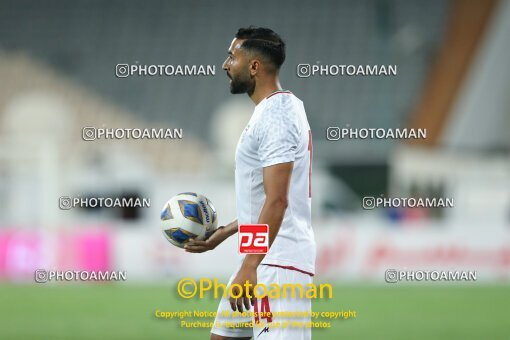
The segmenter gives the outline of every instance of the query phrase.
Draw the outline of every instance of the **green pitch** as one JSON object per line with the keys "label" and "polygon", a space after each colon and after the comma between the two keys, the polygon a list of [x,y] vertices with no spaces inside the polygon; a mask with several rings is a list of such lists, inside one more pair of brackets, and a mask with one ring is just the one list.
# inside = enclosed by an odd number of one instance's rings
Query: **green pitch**
{"label": "green pitch", "polygon": [[[212,299],[197,299],[185,300],[177,297],[174,284],[167,287],[155,286],[99,285],[90,286],[73,284],[53,285],[0,285],[0,339],[209,339],[209,329],[181,329],[178,320],[164,320],[155,317],[155,311],[216,310],[217,302]],[[358,317],[332,322],[330,329],[313,329],[313,339],[508,339],[510,328],[508,313],[510,302],[510,289],[506,286],[486,286],[471,284],[460,286],[431,284],[427,286],[410,285],[360,286],[335,286],[333,300],[314,301],[314,311],[336,311],[347,310],[356,311]]]}

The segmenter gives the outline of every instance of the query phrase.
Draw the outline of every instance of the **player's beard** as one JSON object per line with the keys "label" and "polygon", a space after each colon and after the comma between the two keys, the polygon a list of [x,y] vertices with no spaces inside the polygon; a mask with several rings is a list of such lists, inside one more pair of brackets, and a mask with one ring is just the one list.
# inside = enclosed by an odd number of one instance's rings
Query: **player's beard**
{"label": "player's beard", "polygon": [[249,95],[253,94],[255,87],[255,82],[253,78],[251,78],[249,74],[248,75],[242,76],[238,76],[236,77],[230,76],[231,81],[230,86],[230,92],[233,94],[241,94],[246,93]]}

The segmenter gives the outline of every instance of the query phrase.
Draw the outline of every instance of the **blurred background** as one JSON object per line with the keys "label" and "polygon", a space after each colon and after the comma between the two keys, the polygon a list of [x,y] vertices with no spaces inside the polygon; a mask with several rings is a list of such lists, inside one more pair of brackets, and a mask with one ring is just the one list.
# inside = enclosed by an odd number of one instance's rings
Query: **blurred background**
{"label": "blurred background", "polygon": [[[174,283],[185,276],[229,278],[238,261],[235,236],[208,254],[189,254],[167,243],[160,229],[160,209],[171,196],[184,191],[201,192],[215,204],[221,225],[235,219],[234,154],[236,143],[254,108],[248,96],[232,96],[221,65],[237,28],[253,25],[273,28],[287,42],[287,59],[281,71],[281,85],[303,100],[314,137],[313,190],[313,222],[318,248],[316,281],[335,284],[335,299],[316,302],[317,310],[358,310],[358,318],[335,323],[330,329],[314,329],[314,338],[421,338],[507,338],[508,326],[504,319],[510,275],[510,17],[510,1],[501,0],[401,1],[397,0],[329,1],[262,1],[243,3],[216,1],[0,1],[0,290],[6,299],[0,308],[0,334],[7,338],[208,338],[209,329],[183,329],[175,320],[163,321],[154,318],[153,310],[216,309],[217,301],[186,301],[175,297]],[[34,284],[34,270],[41,268],[57,270],[126,270],[127,282],[120,284]],[[330,141],[325,137],[328,126],[357,128],[427,128],[427,139],[410,141],[367,139]],[[82,128],[89,126],[100,128],[182,128],[182,140],[82,140]],[[384,281],[384,271],[393,270],[477,270],[477,282],[463,283],[422,282],[390,284]],[[216,65],[215,76],[147,76],[115,77],[116,64]],[[398,76],[314,76],[302,79],[296,73],[297,64],[326,65],[398,65]],[[151,208],[59,210],[58,197],[149,197]],[[453,198],[455,208],[362,210],[363,196]]]}

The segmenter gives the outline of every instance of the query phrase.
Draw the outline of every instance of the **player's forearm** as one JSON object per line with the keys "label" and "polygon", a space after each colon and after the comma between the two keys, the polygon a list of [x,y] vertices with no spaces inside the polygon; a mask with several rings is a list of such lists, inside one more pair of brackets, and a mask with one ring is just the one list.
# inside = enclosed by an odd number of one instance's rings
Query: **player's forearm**
{"label": "player's forearm", "polygon": [[233,221],[225,226],[224,225],[223,232],[224,232],[226,236],[225,238],[227,238],[233,235],[238,232],[238,221],[237,219]]}
{"label": "player's forearm", "polygon": [[235,220],[225,226],[223,226],[219,227],[217,231],[215,232],[214,237],[215,235],[215,240],[218,244],[221,243],[231,236],[238,232],[238,225],[237,220]]}
{"label": "player's forearm", "polygon": [[[269,246],[270,248],[278,233],[284,217],[287,206],[287,202],[286,199],[275,199],[267,200],[267,198],[262,210],[258,222],[260,224],[269,224]],[[261,263],[265,256],[265,254],[248,254],[245,258],[243,265],[244,266],[252,267],[256,268]]]}

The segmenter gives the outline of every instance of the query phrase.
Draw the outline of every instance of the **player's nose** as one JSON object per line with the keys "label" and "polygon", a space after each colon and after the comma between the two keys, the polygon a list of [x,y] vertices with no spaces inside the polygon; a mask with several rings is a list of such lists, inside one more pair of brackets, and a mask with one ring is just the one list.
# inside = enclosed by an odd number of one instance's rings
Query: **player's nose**
{"label": "player's nose", "polygon": [[226,71],[228,71],[228,64],[226,59],[222,65],[222,69]]}

